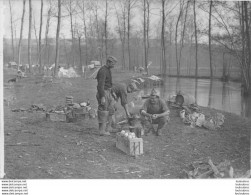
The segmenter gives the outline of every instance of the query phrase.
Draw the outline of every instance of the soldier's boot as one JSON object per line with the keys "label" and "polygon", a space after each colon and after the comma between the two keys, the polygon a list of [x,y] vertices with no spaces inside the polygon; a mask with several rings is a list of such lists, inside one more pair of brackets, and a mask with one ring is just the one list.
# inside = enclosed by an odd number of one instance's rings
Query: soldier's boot
{"label": "soldier's boot", "polygon": [[107,121],[108,121],[109,111],[102,111],[98,110],[97,112],[98,116],[99,126],[99,132],[101,136],[106,135],[110,135],[110,133],[106,131]]}
{"label": "soldier's boot", "polygon": [[113,132],[113,126],[112,128],[113,122],[113,117],[112,119],[113,115],[109,115],[107,125],[106,123],[106,127],[105,131],[108,132]]}
{"label": "soldier's boot", "polygon": [[99,123],[99,132],[100,136],[108,135],[109,137],[110,133],[106,131],[106,123]]}
{"label": "soldier's boot", "polygon": [[164,130],[166,127],[167,122],[164,118],[159,121],[156,133],[156,136],[161,136],[162,135]]}

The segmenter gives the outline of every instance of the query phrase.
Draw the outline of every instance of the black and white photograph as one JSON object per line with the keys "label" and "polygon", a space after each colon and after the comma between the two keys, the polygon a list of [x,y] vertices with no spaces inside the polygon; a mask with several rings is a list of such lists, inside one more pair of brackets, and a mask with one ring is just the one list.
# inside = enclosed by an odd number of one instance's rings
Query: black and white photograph
{"label": "black and white photograph", "polygon": [[1,16],[2,54],[1,77],[2,85],[0,141],[0,179],[49,180],[63,179],[68,181],[76,179],[86,180],[93,179],[98,181],[103,180],[166,181],[174,179],[185,181],[200,180],[250,179],[251,77],[251,1],[188,0],[2,0]]}

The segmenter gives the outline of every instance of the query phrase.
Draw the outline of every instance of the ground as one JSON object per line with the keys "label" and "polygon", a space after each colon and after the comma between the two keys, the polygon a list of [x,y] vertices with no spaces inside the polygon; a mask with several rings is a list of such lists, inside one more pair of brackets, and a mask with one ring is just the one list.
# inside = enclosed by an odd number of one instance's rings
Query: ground
{"label": "ground", "polygon": [[[7,84],[8,79],[13,77],[13,70],[4,69],[4,96],[5,100],[4,113],[5,155],[5,178],[12,179],[60,179],[69,178],[80,179],[102,178],[109,179],[152,178],[156,179],[163,178],[185,178],[184,172],[193,161],[206,160],[209,156],[216,165],[225,160],[229,160],[235,172],[236,178],[250,169],[250,134],[251,120],[233,114],[221,112],[226,118],[224,125],[220,130],[212,131],[202,128],[192,128],[183,124],[176,109],[171,109],[170,122],[160,138],[153,135],[143,136],[144,144],[144,154],[136,158],[128,156],[115,147],[115,134],[109,137],[98,135],[98,128],[97,119],[91,119],[74,123],[56,122],[47,121],[43,112],[12,112],[11,109],[18,108],[27,108],[34,104],[43,104],[48,107],[55,105],[64,105],[66,95],[74,96],[74,102],[82,102],[89,99],[92,106],[97,108],[96,95],[96,80],[79,78],[61,79],[45,82],[41,76],[31,76],[22,79],[14,84]],[[114,81],[121,81],[137,75],[129,73],[114,71]],[[215,113],[219,111],[201,107],[204,113]]]}

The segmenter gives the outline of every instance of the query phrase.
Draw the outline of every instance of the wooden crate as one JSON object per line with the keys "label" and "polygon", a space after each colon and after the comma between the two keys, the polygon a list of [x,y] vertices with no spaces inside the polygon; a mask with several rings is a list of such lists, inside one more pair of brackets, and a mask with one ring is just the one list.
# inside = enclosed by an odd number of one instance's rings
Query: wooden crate
{"label": "wooden crate", "polygon": [[46,113],[46,118],[52,121],[56,122],[60,121],[65,122],[66,120],[66,114],[64,113]]}
{"label": "wooden crate", "polygon": [[135,156],[143,154],[143,139],[141,138],[137,138],[129,139],[120,135],[120,133],[117,133],[116,138],[116,147],[127,154],[127,155],[134,156]]}

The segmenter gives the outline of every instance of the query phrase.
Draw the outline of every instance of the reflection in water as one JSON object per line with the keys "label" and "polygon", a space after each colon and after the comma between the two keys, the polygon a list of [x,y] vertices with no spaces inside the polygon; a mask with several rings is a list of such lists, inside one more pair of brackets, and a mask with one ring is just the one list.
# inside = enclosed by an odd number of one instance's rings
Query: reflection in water
{"label": "reflection in water", "polygon": [[193,80],[195,80],[195,94],[194,92],[195,96],[194,94],[195,100],[196,105],[197,103],[197,93],[198,83],[198,79],[197,78]]}
{"label": "reflection in water", "polygon": [[208,107],[211,107],[212,101],[212,91],[213,83],[211,79],[210,81],[209,94],[208,103]]}
{"label": "reflection in water", "polygon": [[[243,98],[241,91],[240,83],[229,82],[227,83],[216,80],[204,79],[195,79],[181,78],[177,79],[177,78],[170,77],[164,79],[164,85],[159,88],[161,93],[161,96],[165,99],[170,95],[175,93],[181,91],[187,94],[194,96],[197,104],[200,106],[208,107],[233,113],[243,116],[251,118],[251,98]],[[145,88],[144,93],[145,95],[150,93],[151,88]]]}

